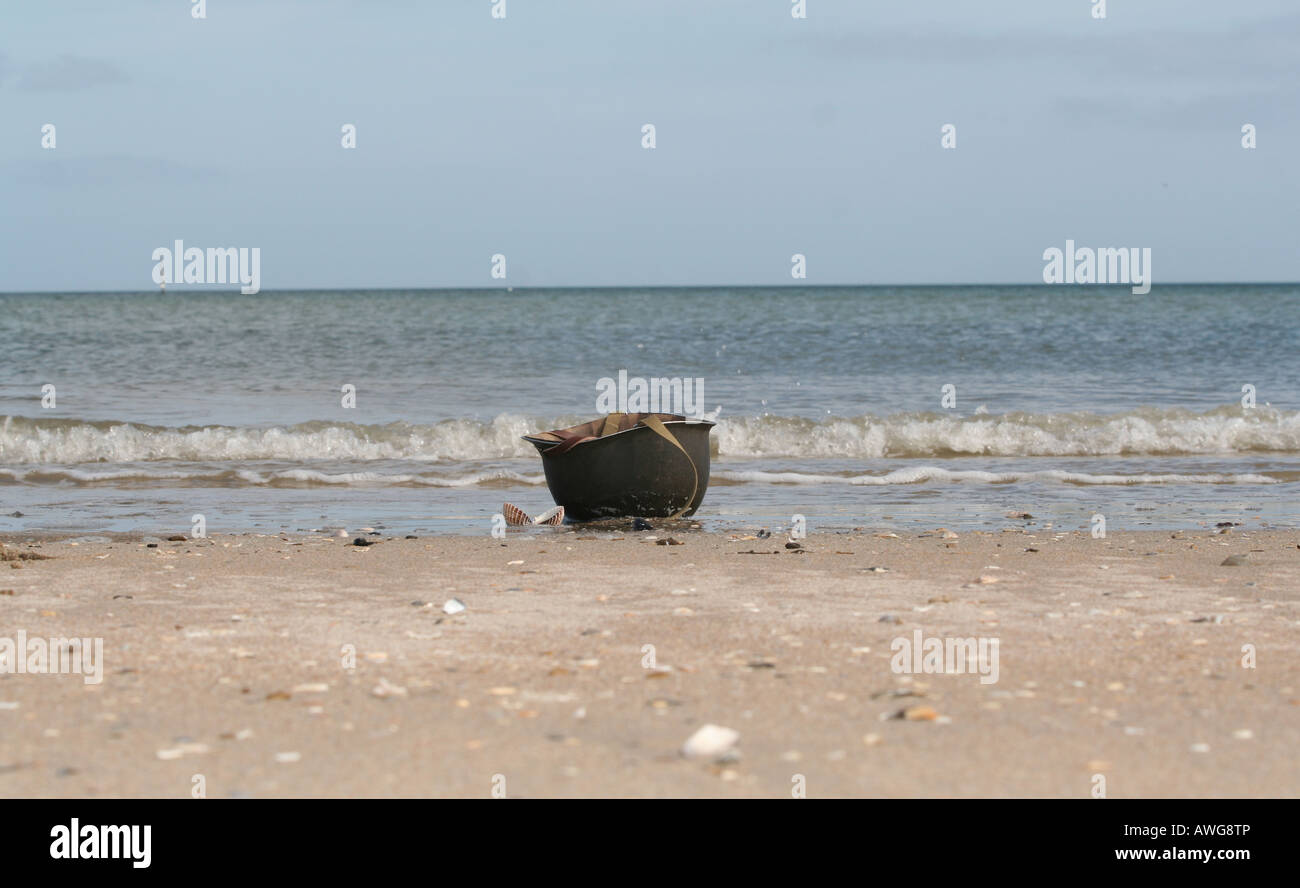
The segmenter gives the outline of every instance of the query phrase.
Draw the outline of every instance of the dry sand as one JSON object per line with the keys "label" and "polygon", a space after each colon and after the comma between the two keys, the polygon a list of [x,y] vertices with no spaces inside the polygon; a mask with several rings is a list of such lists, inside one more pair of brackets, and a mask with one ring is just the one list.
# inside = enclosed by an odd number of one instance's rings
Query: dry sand
{"label": "dry sand", "polygon": [[[1295,531],[1114,532],[1106,539],[1047,531],[882,536],[874,532],[809,537],[801,554],[784,548],[785,538],[673,531],[683,545],[657,545],[665,534],[560,529],[507,537],[384,539],[367,548],[323,536],[225,536],[146,547],[139,538],[84,542],[8,538],[0,567],[0,637],[103,637],[103,683],[87,685],[79,675],[0,674],[0,796],[189,796],[199,774],[208,797],[339,796],[506,796],[787,797],[801,784],[809,796],[1089,796],[1100,773],[1109,797],[1297,796],[1300,792],[1300,535]],[[891,670],[891,642],[919,630],[928,636],[1000,638],[998,682],[985,685],[977,674],[898,674]],[[682,759],[682,742],[707,722],[738,730],[737,754],[719,761]],[[455,596],[468,608],[448,617],[442,604]],[[1254,645],[1257,668],[1243,667],[1243,645]],[[920,720],[887,718],[910,705]],[[355,668],[344,668],[348,645],[355,646]],[[1220,564],[1236,554],[1248,556],[1240,567]],[[658,671],[645,667],[651,644]],[[27,552],[50,560],[12,560]]]}

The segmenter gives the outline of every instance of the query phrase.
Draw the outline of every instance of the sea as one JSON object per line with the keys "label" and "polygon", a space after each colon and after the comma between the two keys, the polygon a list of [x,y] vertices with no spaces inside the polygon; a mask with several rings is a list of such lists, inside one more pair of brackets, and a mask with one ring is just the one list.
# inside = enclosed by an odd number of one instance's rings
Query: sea
{"label": "sea", "polygon": [[985,530],[1024,525],[1058,530],[1119,529],[1191,529],[1229,522],[1250,527],[1300,527],[1300,285],[1157,285],[1143,296],[1123,287],[1051,286],[582,288],[568,289],[213,291],[0,294],[0,533],[189,533],[200,514],[207,532],[311,533],[374,528],[385,534],[488,534],[504,501],[536,514],[553,505],[536,451],[520,436],[596,418],[603,379],[689,379],[702,409],[714,420],[710,485],[695,520],[704,530],[790,527],[800,515],[809,532],[859,528]]}

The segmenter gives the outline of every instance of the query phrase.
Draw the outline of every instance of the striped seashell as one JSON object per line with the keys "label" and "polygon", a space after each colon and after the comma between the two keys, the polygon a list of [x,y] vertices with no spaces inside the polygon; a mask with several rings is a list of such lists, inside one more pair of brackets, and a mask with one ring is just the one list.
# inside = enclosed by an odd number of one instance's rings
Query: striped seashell
{"label": "striped seashell", "polygon": [[565,512],[563,506],[556,506],[533,519],[533,523],[539,525],[558,526],[563,524]]}
{"label": "striped seashell", "polygon": [[502,508],[502,512],[508,525],[513,526],[521,526],[533,523],[531,518],[519,508],[509,503],[505,503]]}

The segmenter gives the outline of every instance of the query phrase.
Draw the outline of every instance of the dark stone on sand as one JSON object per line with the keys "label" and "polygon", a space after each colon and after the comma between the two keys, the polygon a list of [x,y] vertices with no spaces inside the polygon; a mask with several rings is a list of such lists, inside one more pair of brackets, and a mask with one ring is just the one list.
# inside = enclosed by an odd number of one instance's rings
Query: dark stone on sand
{"label": "dark stone on sand", "polygon": [[632,529],[636,531],[654,530],[653,525],[647,520],[638,517],[633,520]]}
{"label": "dark stone on sand", "polygon": [[[16,553],[5,551],[0,553],[0,561],[15,562],[28,561],[49,560],[55,557],[32,552],[20,552]],[[16,563],[10,566],[18,567],[19,565]]]}
{"label": "dark stone on sand", "polygon": [[789,541],[785,543],[785,548],[791,550],[795,550],[804,548],[799,542],[795,541]]}
{"label": "dark stone on sand", "polygon": [[668,538],[656,541],[656,545],[667,546],[675,546],[685,544],[681,541],[672,537],[668,537]]}
{"label": "dark stone on sand", "polygon": [[157,548],[159,544],[155,543],[149,543],[145,545],[148,548]]}
{"label": "dark stone on sand", "polygon": [[771,532],[765,528],[759,530],[756,534],[757,538],[761,539],[765,539],[771,537]]}
{"label": "dark stone on sand", "polygon": [[353,542],[353,546],[364,547],[374,545],[374,541],[367,540],[363,537],[356,537]]}
{"label": "dark stone on sand", "polygon": [[187,540],[187,536],[177,534],[167,537],[167,541],[172,542],[183,542]]}
{"label": "dark stone on sand", "polygon": [[919,692],[913,689],[905,688],[893,688],[886,690],[875,692],[870,695],[871,699],[915,697],[921,698],[926,696],[923,692]]}
{"label": "dark stone on sand", "polygon": [[14,517],[16,518],[25,516],[21,511],[15,511],[11,513],[10,512],[8,517]]}
{"label": "dark stone on sand", "polygon": [[410,540],[411,539],[417,539],[419,538],[415,535],[407,535],[403,538]]}

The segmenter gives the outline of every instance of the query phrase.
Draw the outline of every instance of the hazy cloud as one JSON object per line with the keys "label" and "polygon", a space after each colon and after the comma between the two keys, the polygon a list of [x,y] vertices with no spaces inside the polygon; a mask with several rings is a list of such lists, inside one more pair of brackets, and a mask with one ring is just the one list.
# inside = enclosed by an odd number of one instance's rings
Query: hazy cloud
{"label": "hazy cloud", "polygon": [[[1041,281],[1043,247],[1070,236],[1101,244],[1154,247],[1162,280],[1296,280],[1300,266],[1294,242],[1300,168],[1292,162],[1300,136],[1300,5],[1293,0],[1216,4],[1163,0],[1111,4],[1111,19],[1097,23],[1084,2],[929,0],[924,3],[812,3],[808,20],[791,19],[789,2],[640,0],[512,6],[509,22],[493,21],[486,3],[222,0],[239,13],[200,23],[155,3],[111,3],[86,27],[69,28],[61,3],[1,3],[0,103],[15,135],[0,142],[0,289],[135,286],[139,272],[127,242],[201,222],[237,242],[276,247],[285,286],[457,286],[487,283],[487,256],[507,253],[512,284],[789,282],[790,255],[805,252],[818,282]],[[940,126],[957,125],[959,148],[941,148]],[[641,149],[641,126],[657,124],[658,148]],[[63,260],[72,231],[84,250],[81,263]],[[40,126],[58,124],[58,148],[43,147]],[[345,122],[360,129],[356,150],[340,145]],[[1258,150],[1240,145],[1245,123],[1258,127]]]}
{"label": "hazy cloud", "polygon": [[[68,54],[63,54],[59,58],[29,66],[18,84],[20,88],[36,91],[62,91],[79,90],[105,85],[128,82],[129,77],[113,62]],[[0,76],[4,70],[0,68]]]}
{"label": "hazy cloud", "polygon": [[111,184],[124,185],[175,185],[215,181],[225,177],[225,172],[215,168],[180,164],[160,158],[120,155],[103,155],[86,157],[43,156],[32,160],[8,164],[3,173],[16,182],[50,187],[65,186],[85,187]]}
{"label": "hazy cloud", "polygon": [[1277,120],[1279,109],[1300,105],[1300,90],[1290,85],[1280,85],[1275,89],[1204,95],[1190,98],[1111,96],[1101,98],[1085,96],[1065,96],[1048,103],[1050,109],[1075,120],[1088,119],[1095,123],[1131,127],[1154,126],[1172,130],[1197,130],[1225,133],[1230,144],[1236,145],[1238,136],[1237,128],[1241,123],[1252,121],[1257,122]]}
{"label": "hazy cloud", "polygon": [[934,28],[923,31],[845,29],[834,32],[799,33],[790,39],[818,56],[863,63],[925,65],[1033,65],[1038,72],[1057,66],[1079,68],[1109,78],[1142,77],[1239,80],[1250,75],[1265,78],[1300,75],[1300,57],[1293,48],[1300,37],[1300,15],[1287,15],[1236,23],[1220,31],[1178,30],[1172,28],[1156,33],[1110,33],[1097,29],[1076,29],[1065,32],[1030,31],[970,32]]}

